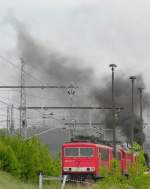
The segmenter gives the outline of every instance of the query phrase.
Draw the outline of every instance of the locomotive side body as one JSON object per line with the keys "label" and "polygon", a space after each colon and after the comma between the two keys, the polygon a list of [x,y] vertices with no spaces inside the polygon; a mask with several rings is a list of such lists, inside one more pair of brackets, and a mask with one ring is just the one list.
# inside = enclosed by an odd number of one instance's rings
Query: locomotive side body
{"label": "locomotive side body", "polygon": [[98,163],[99,161],[98,166],[98,170],[97,175],[99,175],[101,171],[101,169],[105,168],[110,169],[112,168],[112,161],[113,159],[112,148],[108,146],[98,144],[97,146],[98,152]]}
{"label": "locomotive side body", "polygon": [[135,154],[133,154],[130,152],[126,151],[123,149],[120,150],[122,155],[121,160],[121,166],[120,166],[122,173],[126,175],[127,174],[128,175],[129,168],[133,162],[134,163],[136,161]]}

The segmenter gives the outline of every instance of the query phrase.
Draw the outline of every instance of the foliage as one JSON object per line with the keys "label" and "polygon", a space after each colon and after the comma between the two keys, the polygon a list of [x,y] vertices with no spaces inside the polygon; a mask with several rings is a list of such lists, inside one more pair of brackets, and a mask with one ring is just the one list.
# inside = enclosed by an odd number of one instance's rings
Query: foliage
{"label": "foliage", "polygon": [[6,145],[2,143],[0,143],[0,169],[1,169],[8,172],[12,173],[14,175],[18,176],[20,172],[20,166],[18,161],[14,153],[14,152],[11,147]]}
{"label": "foliage", "polygon": [[144,156],[144,152],[142,148],[137,144],[135,142],[134,146],[134,150],[138,153],[138,157],[136,162],[129,168],[129,178],[128,178],[121,173],[119,168],[119,164],[118,161],[114,160],[113,159],[112,166],[113,164],[111,172],[105,168],[101,169],[102,173],[104,174],[105,178],[94,186],[94,189],[100,189],[98,188],[105,189],[145,189],[149,189],[150,187],[150,175],[145,175],[144,172],[146,169]]}
{"label": "foliage", "polygon": [[133,148],[134,152],[137,152],[137,158],[136,162],[133,163],[129,169],[129,173],[131,177],[140,176],[138,175],[143,175],[143,174],[146,169],[146,164],[144,154],[144,152],[140,145],[136,143],[134,143]]}
{"label": "foliage", "polygon": [[[60,168],[59,161],[57,160],[52,159],[52,158],[49,153],[47,147],[40,142],[37,138],[33,138],[29,140],[23,140],[22,138],[18,137],[0,137],[0,154],[2,154],[1,151],[2,151],[4,155],[0,155],[0,163],[1,161],[3,166],[0,167],[0,168],[11,173],[16,169],[19,177],[20,178],[25,181],[28,180],[32,181],[36,181],[38,177],[37,176],[40,171],[41,171],[46,175],[58,176],[60,172]],[[8,165],[6,166],[3,165]]]}
{"label": "foliage", "polygon": [[120,174],[116,168],[115,172],[110,174],[109,172],[107,175],[107,177],[106,177],[102,180],[96,184],[95,185],[93,188],[94,189],[149,189],[150,187],[150,175],[146,175],[142,174],[141,175],[131,176],[128,178],[127,177]]}
{"label": "foliage", "polygon": [[145,174],[142,175],[133,177],[130,179],[129,180],[129,184],[131,185],[136,189],[146,189],[150,188],[150,175],[143,175]]}
{"label": "foliage", "polygon": [[102,167],[99,172],[101,177],[101,178],[105,178],[109,176],[110,174],[110,170],[106,167]]}
{"label": "foliage", "polygon": [[7,129],[5,128],[1,128],[0,131],[0,136],[6,136],[7,134]]}

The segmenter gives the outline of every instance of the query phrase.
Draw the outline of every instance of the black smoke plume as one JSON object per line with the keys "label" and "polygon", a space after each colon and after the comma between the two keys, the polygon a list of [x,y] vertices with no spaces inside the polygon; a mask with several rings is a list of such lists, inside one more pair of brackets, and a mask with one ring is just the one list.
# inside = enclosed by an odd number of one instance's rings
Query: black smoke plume
{"label": "black smoke plume", "polygon": [[[89,101],[95,100],[97,104],[104,106],[111,106],[111,77],[107,77],[101,80],[103,83],[103,87],[99,86],[95,87],[95,78],[94,74],[93,69],[83,67],[81,63],[82,61],[74,57],[71,57],[52,49],[54,48],[48,48],[40,44],[36,38],[33,38],[22,24],[15,20],[15,24],[17,33],[17,45],[19,53],[19,56],[23,58],[26,63],[30,67],[29,71],[34,73],[35,72],[39,73],[40,77],[44,81],[49,84],[55,83],[61,85],[66,84],[68,85],[72,82],[80,86],[90,86],[89,89],[86,89],[86,93],[87,97],[84,97],[84,101],[89,105]],[[126,137],[130,140],[131,122],[131,83],[126,75],[119,76],[115,80],[115,102],[116,106],[122,106],[126,110],[120,111],[117,122],[118,127],[120,127]],[[141,144],[145,139],[142,128],[139,118],[139,97],[137,91],[137,87],[145,87],[143,79],[141,75],[138,75],[135,84],[135,96],[134,100],[135,108],[134,131],[135,139]],[[107,128],[112,128],[111,111],[106,112],[106,111],[102,114],[105,118],[105,124]],[[148,108],[150,104],[150,97],[148,93],[144,93],[144,110]],[[57,96],[59,101],[65,101],[61,93],[61,96]],[[80,99],[79,95],[78,98],[79,104],[83,103],[83,99]],[[84,117],[83,114],[81,114],[80,117]]]}
{"label": "black smoke plume", "polygon": [[18,42],[17,44],[19,52],[19,56],[23,58],[26,63],[27,64],[31,66],[40,72],[44,72],[47,75],[43,74],[43,80],[47,80],[47,82],[51,81],[55,81],[56,83],[67,84],[71,82],[83,84],[81,83],[89,83],[92,79],[93,74],[93,70],[90,68],[85,68],[81,66],[81,61],[78,59],[74,57],[68,56],[64,54],[52,49],[53,48],[48,48],[43,45],[39,44],[37,39],[32,37],[20,23],[16,22],[18,38]]}
{"label": "black smoke plume", "polygon": [[[116,78],[115,81],[115,106],[118,107],[122,107],[125,109],[121,111],[120,112],[116,111],[116,126],[122,130],[124,134],[128,139],[128,141],[130,141],[132,122],[132,118],[131,97],[131,81],[127,78],[129,78],[129,76],[123,75],[121,76]],[[139,143],[143,143],[145,140],[145,136],[143,132],[143,127],[140,120],[140,103],[138,89],[140,87],[145,87],[144,81],[143,80],[142,75],[137,75],[136,78],[137,78],[134,85],[134,134],[135,140]],[[111,92],[112,88],[111,80],[108,80],[108,78],[104,78],[105,83],[104,87],[97,87],[92,91],[92,95],[94,95],[100,105],[107,106],[112,106],[111,98],[112,90]],[[150,104],[150,96],[149,94],[144,92],[143,95],[143,105],[144,111],[149,108]],[[106,127],[111,128],[112,128],[112,115],[111,111],[109,111],[105,113],[105,123]]]}

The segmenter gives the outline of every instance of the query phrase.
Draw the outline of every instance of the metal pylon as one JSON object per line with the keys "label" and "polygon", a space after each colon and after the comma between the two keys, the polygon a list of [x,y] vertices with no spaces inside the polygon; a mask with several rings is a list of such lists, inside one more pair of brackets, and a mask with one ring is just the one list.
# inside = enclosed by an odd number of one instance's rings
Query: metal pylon
{"label": "metal pylon", "polygon": [[10,134],[13,135],[15,134],[14,121],[14,107],[15,106],[11,105],[11,116],[10,129]]}
{"label": "metal pylon", "polygon": [[23,109],[22,107],[26,107],[26,92],[25,88],[23,88],[25,85],[25,63],[23,59],[21,57],[20,61],[21,59],[21,82],[20,97],[20,135],[25,138],[27,137],[27,125],[26,112],[26,108]]}
{"label": "metal pylon", "polygon": [[11,134],[10,133],[10,108],[8,104],[7,109],[7,135]]}
{"label": "metal pylon", "polygon": [[[73,138],[75,130],[75,120],[73,118],[73,109],[70,109],[70,122],[74,124],[69,126],[71,127],[69,129],[70,131],[69,136],[70,134],[69,139],[70,137],[69,141],[70,140]],[[69,95],[70,99],[71,107],[73,107],[73,98],[75,94],[76,90],[75,92],[74,86],[75,85],[71,84],[67,91],[67,92]]]}

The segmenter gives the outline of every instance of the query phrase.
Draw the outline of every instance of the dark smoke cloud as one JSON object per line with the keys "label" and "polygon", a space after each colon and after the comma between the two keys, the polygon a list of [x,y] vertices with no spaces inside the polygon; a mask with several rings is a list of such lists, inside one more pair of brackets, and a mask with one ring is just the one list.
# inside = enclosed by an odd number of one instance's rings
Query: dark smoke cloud
{"label": "dark smoke cloud", "polygon": [[[73,84],[80,87],[80,93],[76,89],[76,94],[74,98],[78,98],[76,105],[82,104],[87,106],[88,98],[82,98],[84,93],[88,94],[90,89],[84,89],[81,87],[87,85],[92,86],[93,81],[94,77],[94,73],[92,68],[83,67],[82,60],[78,59],[79,58],[69,56],[50,47],[46,47],[30,34],[22,24],[15,19],[13,19],[13,24],[15,27],[17,34],[17,46],[19,57],[22,57],[27,66],[25,67],[29,70],[26,70],[40,79],[38,80],[42,80],[44,84],[55,85],[59,85],[57,86],[63,85],[70,86],[68,85]],[[62,105],[70,105],[70,101],[69,96],[66,91],[58,90],[49,90],[49,94],[48,91],[44,94],[45,100],[44,101],[45,106],[49,104],[53,106]],[[77,118],[78,116],[78,120],[83,120],[87,118],[87,114],[82,111],[77,111],[79,112],[75,112]],[[40,105],[41,103],[35,99],[27,101],[30,105],[36,104]],[[26,77],[26,81],[31,84],[31,78]],[[51,97],[56,99],[52,102],[48,101],[48,98],[52,98]],[[36,92],[30,90],[31,95],[37,95]],[[38,93],[40,98],[41,93]]]}
{"label": "dark smoke cloud", "polygon": [[[101,86],[94,87],[95,85],[95,79],[93,70],[90,68],[85,68],[81,66],[82,61],[76,58],[67,56],[62,53],[51,48],[47,48],[40,43],[27,32],[25,27],[17,21],[15,19],[15,24],[17,33],[18,41],[17,45],[20,57],[22,57],[29,66],[32,73],[37,71],[42,75],[42,79],[47,83],[52,84],[55,82],[60,85],[65,84],[69,85],[72,82],[80,86],[90,86],[89,89],[86,89],[86,93],[87,97],[83,97],[89,106],[89,101],[93,101],[90,99],[94,99],[97,104],[104,106],[111,106],[111,79],[107,77],[102,79],[103,83],[103,87]],[[116,106],[122,106],[126,109],[120,113],[117,124],[122,130],[125,136],[130,137],[131,121],[131,83],[126,75],[121,75],[115,79],[115,98]],[[135,84],[135,112],[135,136],[138,142],[144,141],[145,138],[139,120],[139,98],[137,94],[137,87],[145,87],[143,79],[141,75],[138,75]],[[107,127],[112,128],[112,122],[110,112],[105,112],[102,114],[105,118],[105,123]],[[150,95],[145,93],[144,94],[144,108],[147,109],[150,105]],[[62,95],[57,97],[59,97],[59,101],[65,101]],[[78,95],[78,100],[80,104],[84,102]],[[80,117],[85,117],[80,111]],[[96,120],[100,116],[98,116],[94,116]]]}
{"label": "dark smoke cloud", "polygon": [[[131,108],[131,81],[129,80],[129,76],[125,75],[120,75],[122,76],[118,76],[115,80],[115,92],[114,90],[115,96],[115,102],[116,106],[121,106],[125,107],[126,110],[130,110]],[[100,104],[103,105],[111,106],[112,102],[111,101],[111,93],[112,88],[111,79],[107,77],[108,78],[103,79],[103,83],[104,81],[105,83],[104,87],[98,86],[94,88],[91,94],[91,95],[95,97]],[[145,88],[144,80],[143,79],[142,75],[138,74],[140,75],[136,75],[136,80],[134,84],[134,101],[135,111],[138,112],[139,110],[139,95],[138,88],[141,87]],[[144,91],[143,92],[144,108],[146,109],[150,107],[150,94]]]}
{"label": "dark smoke cloud", "polygon": [[[130,141],[131,125],[132,120],[131,111],[131,81],[129,81],[129,77],[125,75],[121,75],[115,79],[115,105],[119,107],[124,107],[124,110],[119,113],[118,114],[117,124],[121,129],[125,135]],[[144,141],[145,137],[143,133],[142,127],[139,116],[140,107],[139,106],[139,97],[138,88],[141,87],[145,87],[145,86],[142,75],[137,75],[136,78],[137,78],[134,85],[134,106],[135,110],[134,121],[134,133],[136,141],[140,142],[140,143]],[[92,94],[99,103],[101,105],[106,106],[106,105],[111,107],[111,91],[112,87],[111,84],[111,80],[108,80],[108,78],[105,78],[105,83],[104,87],[97,87],[93,89]],[[148,109],[150,106],[150,94],[144,92],[143,94],[144,106],[144,110]],[[105,113],[105,123],[108,128],[112,128],[112,118],[110,110],[109,112]]]}
{"label": "dark smoke cloud", "polygon": [[41,72],[42,71],[46,73],[48,77],[47,76],[48,83],[52,79],[59,83],[60,84],[69,84],[70,82],[79,83],[91,83],[93,75],[94,74],[92,69],[90,68],[84,68],[83,69],[81,60],[78,59],[74,57],[70,57],[50,48],[46,48],[46,47],[37,42],[37,40],[30,35],[26,30],[24,27],[23,30],[21,25],[17,23],[18,43],[18,47],[20,56],[24,59],[26,63],[34,67]]}

